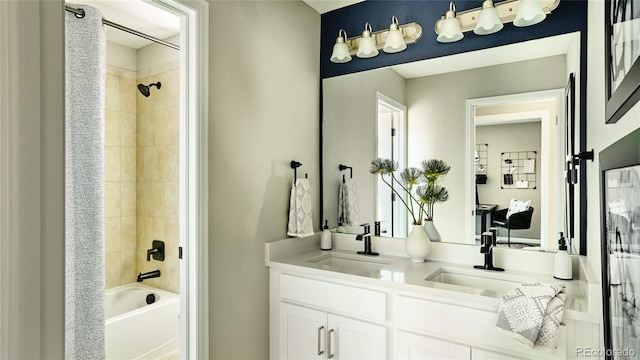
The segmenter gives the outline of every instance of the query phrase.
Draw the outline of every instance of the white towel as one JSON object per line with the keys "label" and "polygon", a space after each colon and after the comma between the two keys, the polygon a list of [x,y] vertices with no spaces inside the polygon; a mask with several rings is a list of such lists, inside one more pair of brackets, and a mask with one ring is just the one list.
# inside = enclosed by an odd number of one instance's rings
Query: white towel
{"label": "white towel", "polygon": [[312,222],[312,212],[310,188],[310,184],[307,178],[298,178],[292,185],[289,214],[288,230],[287,234],[290,236],[303,237],[310,236],[314,234]]}
{"label": "white towel", "polygon": [[526,159],[523,161],[524,173],[530,174],[535,173],[535,159]]}
{"label": "white towel", "polygon": [[505,294],[500,301],[498,317],[496,325],[498,331],[516,339],[530,348],[534,347],[552,351],[557,348],[558,329],[562,319],[566,297],[564,284],[523,283],[523,284]]}
{"label": "white towel", "polygon": [[340,184],[338,204],[338,221],[342,220],[343,225],[359,225],[359,212],[356,189],[353,179],[346,179]]}

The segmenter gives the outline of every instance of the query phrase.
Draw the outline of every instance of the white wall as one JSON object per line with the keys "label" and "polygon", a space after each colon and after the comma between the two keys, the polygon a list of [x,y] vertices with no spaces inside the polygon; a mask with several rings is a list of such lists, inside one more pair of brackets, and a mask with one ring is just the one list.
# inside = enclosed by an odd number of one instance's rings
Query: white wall
{"label": "white wall", "polygon": [[468,168],[466,161],[466,110],[465,101],[469,99],[553,89],[564,88],[567,82],[565,55],[551,57],[425,77],[407,80],[406,99],[408,109],[408,142],[409,146],[408,166],[418,166],[422,160],[433,158],[444,160],[451,166],[451,170],[440,184],[448,189],[450,197],[448,202],[436,204],[434,222],[444,241],[460,242],[463,222],[461,209],[465,208],[466,172]]}
{"label": "white wall", "polygon": [[319,51],[320,15],[301,1],[210,1],[210,85],[209,190],[210,338],[210,357],[220,359],[264,359],[269,357],[268,338],[268,272],[264,262],[264,243],[286,237],[289,198],[293,172],[289,165],[292,159],[304,164],[297,172],[307,173],[311,183],[314,215],[314,228],[319,229],[318,201],[319,191]]}
{"label": "white wall", "polygon": [[631,108],[616,124],[605,124],[605,98],[604,27],[604,2],[589,2],[588,12],[589,16],[588,48],[587,122],[587,149],[594,149],[595,161],[587,163],[587,255],[596,273],[600,276],[600,258],[601,254],[600,249],[601,240],[600,225],[601,208],[600,197],[600,174],[598,158],[598,153],[615,142],[636,129],[640,128],[640,102]]}

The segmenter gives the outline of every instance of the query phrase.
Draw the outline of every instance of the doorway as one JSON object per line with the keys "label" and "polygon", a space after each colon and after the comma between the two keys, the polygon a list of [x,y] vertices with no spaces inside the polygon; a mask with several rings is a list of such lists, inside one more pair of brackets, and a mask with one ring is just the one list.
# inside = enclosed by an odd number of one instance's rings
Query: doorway
{"label": "doorway", "polygon": [[[176,331],[152,352],[140,348],[141,355],[154,357],[183,358],[206,358],[208,354],[208,335],[207,228],[206,224],[207,204],[207,108],[208,96],[206,82],[199,81],[208,77],[208,4],[203,1],[180,1],[168,0],[119,2],[86,0],[78,2],[101,9],[105,20],[122,25],[133,16],[132,29],[149,32],[142,20],[163,18],[162,23],[173,23],[175,33],[154,36],[177,46],[180,50],[157,44],[127,45],[138,43],[141,39],[110,28],[107,33],[107,56],[105,113],[105,273],[106,287],[115,289],[138,283],[148,285],[147,304],[150,294],[165,300],[171,294],[177,294],[176,307],[178,312],[168,315]],[[109,349],[109,313],[106,322],[107,353]],[[163,256],[159,256],[157,241],[163,242]],[[151,305],[160,305],[152,299]]]}

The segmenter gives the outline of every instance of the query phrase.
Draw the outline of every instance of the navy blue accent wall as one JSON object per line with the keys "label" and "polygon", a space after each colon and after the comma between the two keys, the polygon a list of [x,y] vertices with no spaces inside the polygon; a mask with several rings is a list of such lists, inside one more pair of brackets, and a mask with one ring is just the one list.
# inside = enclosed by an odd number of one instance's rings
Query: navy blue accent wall
{"label": "navy blue accent wall", "polygon": [[[471,31],[465,32],[463,40],[453,43],[437,43],[433,25],[449,9],[449,0],[395,1],[370,0],[321,15],[321,49],[320,53],[321,77],[325,78],[382,67],[488,48],[577,31],[586,31],[587,21],[587,2],[580,0],[561,0],[558,8],[541,23],[528,27],[518,28],[509,23],[498,33],[482,36],[476,35]],[[345,29],[349,37],[361,35],[365,22],[370,22],[374,31],[388,28],[393,15],[397,16],[400,24],[415,22],[419,23],[423,29],[422,37],[414,44],[410,44],[406,50],[400,53],[388,54],[381,51],[377,57],[368,59],[360,59],[354,56],[351,62],[343,64],[334,64],[329,60],[339,29]],[[457,12],[481,6],[483,0],[459,0],[455,2]],[[586,36],[584,36],[583,56],[586,56]]]}

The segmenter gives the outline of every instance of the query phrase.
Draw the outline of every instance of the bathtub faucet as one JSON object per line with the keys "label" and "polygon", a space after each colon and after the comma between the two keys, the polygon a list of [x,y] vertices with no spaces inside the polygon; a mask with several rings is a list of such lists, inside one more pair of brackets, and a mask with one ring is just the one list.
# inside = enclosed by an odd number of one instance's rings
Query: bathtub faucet
{"label": "bathtub faucet", "polygon": [[160,274],[160,270],[156,270],[152,271],[144,273],[139,273],[139,274],[137,278],[137,282],[141,282],[146,279],[155,278],[160,277],[161,273]]}

